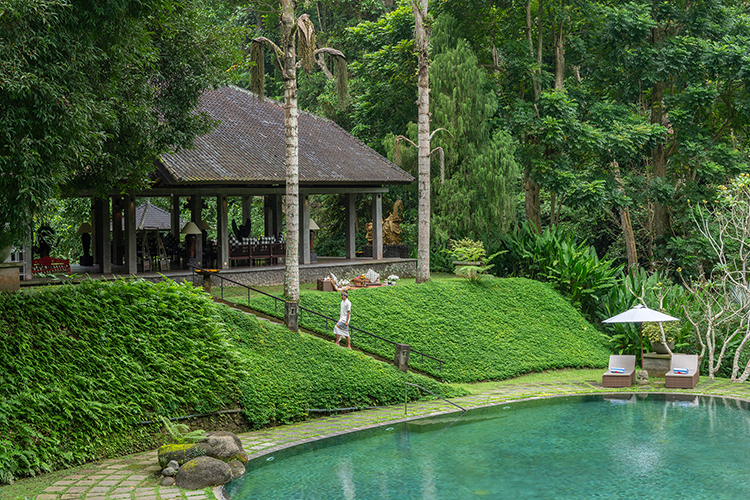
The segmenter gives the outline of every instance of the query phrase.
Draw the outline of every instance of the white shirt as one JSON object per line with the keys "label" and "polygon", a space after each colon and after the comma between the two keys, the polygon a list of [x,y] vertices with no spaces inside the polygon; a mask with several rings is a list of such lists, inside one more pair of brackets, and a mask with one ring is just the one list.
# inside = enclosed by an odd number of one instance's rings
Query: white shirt
{"label": "white shirt", "polygon": [[347,317],[351,310],[351,303],[348,298],[341,302],[340,317],[339,322],[343,322],[346,323],[347,321]]}

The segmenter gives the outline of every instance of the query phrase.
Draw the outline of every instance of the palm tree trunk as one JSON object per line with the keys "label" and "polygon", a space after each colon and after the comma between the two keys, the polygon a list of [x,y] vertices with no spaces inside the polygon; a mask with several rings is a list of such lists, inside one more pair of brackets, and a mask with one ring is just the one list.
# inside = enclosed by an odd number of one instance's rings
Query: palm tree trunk
{"label": "palm tree trunk", "polygon": [[284,81],[285,139],[286,193],[286,251],[284,281],[284,293],[288,302],[299,302],[299,180],[298,157],[298,122],[296,64],[295,40],[293,30],[295,23],[293,0],[282,0],[282,48],[284,52],[284,66],[283,77]]}
{"label": "palm tree trunk", "polygon": [[425,26],[428,0],[411,0],[415,18],[415,27],[418,55],[418,194],[419,199],[418,208],[418,248],[416,278],[417,283],[427,282],[430,278],[430,218],[431,214],[430,203],[430,191],[431,187],[430,176],[430,132],[429,109],[429,58],[428,54],[429,36],[429,26]]}

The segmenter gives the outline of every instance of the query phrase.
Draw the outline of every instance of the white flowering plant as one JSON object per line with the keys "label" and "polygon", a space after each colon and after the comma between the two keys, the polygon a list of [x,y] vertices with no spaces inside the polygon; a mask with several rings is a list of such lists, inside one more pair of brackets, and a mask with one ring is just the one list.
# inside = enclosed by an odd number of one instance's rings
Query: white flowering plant
{"label": "white flowering plant", "polygon": [[389,284],[397,284],[395,283],[401,279],[396,275],[389,275],[386,279],[386,283]]}

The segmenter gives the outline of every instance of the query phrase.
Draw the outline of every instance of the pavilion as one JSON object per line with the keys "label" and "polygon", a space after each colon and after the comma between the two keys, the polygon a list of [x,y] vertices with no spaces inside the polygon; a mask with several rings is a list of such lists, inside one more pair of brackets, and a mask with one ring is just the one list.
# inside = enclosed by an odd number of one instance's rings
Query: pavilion
{"label": "pavilion", "polygon": [[[228,197],[241,197],[243,221],[248,220],[253,196],[262,196],[265,235],[278,235],[283,229],[282,197],[285,192],[285,153],[284,110],[282,104],[235,86],[228,86],[205,92],[196,111],[207,114],[218,123],[211,132],[195,139],[193,148],[163,155],[152,176],[149,188],[123,195],[114,189],[107,198],[92,198],[92,224],[94,228],[94,257],[100,273],[111,274],[113,262],[121,264],[124,274],[137,274],[136,215],[136,197],[168,197],[171,201],[171,233],[179,239],[181,230],[179,217],[181,200],[189,203],[192,222],[201,225],[203,198],[215,197],[217,210],[217,268],[230,268],[229,247]],[[299,162],[300,230],[299,235],[300,265],[310,264],[310,196],[316,194],[344,194],[346,216],[346,259],[355,259],[356,196],[372,197],[373,260],[383,259],[382,222],[382,195],[388,192],[388,186],[410,184],[414,178],[331,121],[300,110],[299,119]],[[202,240],[198,237],[197,264],[202,267]],[[89,193],[77,193],[73,196],[93,196]],[[116,221],[124,219],[124,227]]]}

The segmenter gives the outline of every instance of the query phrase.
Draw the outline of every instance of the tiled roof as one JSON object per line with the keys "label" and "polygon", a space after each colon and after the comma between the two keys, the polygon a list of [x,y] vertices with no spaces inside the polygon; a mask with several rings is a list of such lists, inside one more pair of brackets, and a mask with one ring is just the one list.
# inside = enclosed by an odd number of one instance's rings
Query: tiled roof
{"label": "tiled roof", "polygon": [[[213,131],[194,140],[194,148],[162,156],[163,167],[170,178],[165,181],[175,184],[226,184],[230,183],[263,184],[285,184],[285,172],[284,109],[281,103],[267,98],[262,101],[253,93],[233,85],[207,92],[202,96],[198,110],[207,113],[220,123]],[[414,178],[331,121],[305,112],[299,112],[299,172],[300,184],[403,184],[412,182]]]}
{"label": "tiled roof", "polygon": [[[170,212],[152,204],[149,200],[137,206],[135,212],[136,226],[136,230],[171,230],[171,217]],[[179,224],[181,229],[185,223],[181,217]],[[125,230],[124,223],[124,216],[122,219],[122,229]],[[111,222],[109,227],[112,227]]]}

